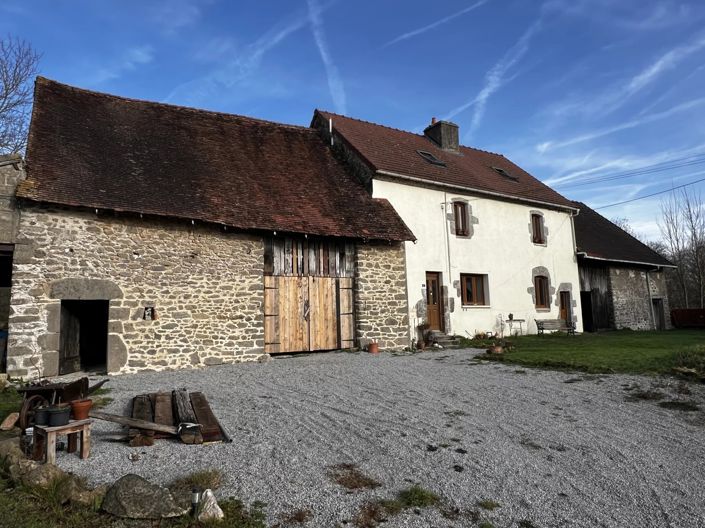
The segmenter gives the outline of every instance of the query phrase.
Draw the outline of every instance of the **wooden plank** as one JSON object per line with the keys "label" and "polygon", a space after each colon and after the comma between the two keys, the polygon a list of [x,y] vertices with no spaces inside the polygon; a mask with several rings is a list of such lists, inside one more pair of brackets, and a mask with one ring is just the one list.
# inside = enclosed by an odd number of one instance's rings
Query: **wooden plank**
{"label": "wooden plank", "polygon": [[201,426],[201,433],[204,441],[210,442],[213,441],[223,441],[223,437],[220,425],[212,411],[204,394],[200,392],[192,392],[190,395],[190,400],[198,422]]}
{"label": "wooden plank", "polygon": [[183,389],[173,391],[173,403],[177,423],[198,423],[189,397],[188,390]]}
{"label": "wooden plank", "polygon": [[264,242],[264,275],[270,275],[274,273],[274,261],[273,263],[274,255],[273,242],[271,238],[267,238]]}
{"label": "wooden plank", "polygon": [[[133,404],[131,416],[136,419],[148,422],[154,422],[154,416],[152,402],[149,394],[144,394],[133,397]],[[149,430],[141,431],[137,429],[131,429],[128,436],[133,437],[138,435],[149,436],[153,436],[155,431]]]}
{"label": "wooden plank", "polygon": [[174,425],[174,417],[171,392],[159,392],[154,395],[153,403],[154,413],[154,422],[163,425]]}
{"label": "wooden plank", "polygon": [[307,238],[303,242],[302,258],[303,264],[303,271],[302,275],[306,276],[309,275],[309,243]]}
{"label": "wooden plank", "polygon": [[292,239],[287,237],[284,241],[284,259],[284,267],[281,275],[292,275],[293,266],[292,243]]}
{"label": "wooden plank", "polygon": [[182,442],[189,444],[199,444],[203,442],[203,438],[198,428],[192,428],[184,429],[183,424],[198,424],[198,423],[187,389],[173,390],[173,402],[176,418],[179,425],[179,436]]}
{"label": "wooden plank", "polygon": [[93,410],[89,412],[89,417],[112,422],[130,427],[139,429],[156,431],[168,433],[173,435],[177,435],[177,428],[173,426],[169,426],[123,416],[106,413]]}

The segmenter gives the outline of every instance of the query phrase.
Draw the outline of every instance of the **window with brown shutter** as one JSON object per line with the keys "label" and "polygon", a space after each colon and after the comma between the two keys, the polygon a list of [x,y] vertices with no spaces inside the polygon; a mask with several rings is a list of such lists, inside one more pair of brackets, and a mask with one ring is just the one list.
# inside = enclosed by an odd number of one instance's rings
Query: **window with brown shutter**
{"label": "window with brown shutter", "polygon": [[549,293],[548,278],[544,276],[536,276],[534,279],[535,304],[536,308],[546,309],[550,307]]}
{"label": "window with brown shutter", "polygon": [[473,274],[461,274],[461,284],[462,304],[467,306],[476,305],[487,305],[487,275]]}
{"label": "window with brown shutter", "polygon": [[454,210],[455,228],[455,232],[456,236],[469,236],[468,208],[466,203],[462,202],[453,202]]}
{"label": "window with brown shutter", "polygon": [[544,234],[543,216],[539,214],[533,213],[531,216],[532,233],[532,237],[533,243],[538,244],[545,244],[546,242]]}

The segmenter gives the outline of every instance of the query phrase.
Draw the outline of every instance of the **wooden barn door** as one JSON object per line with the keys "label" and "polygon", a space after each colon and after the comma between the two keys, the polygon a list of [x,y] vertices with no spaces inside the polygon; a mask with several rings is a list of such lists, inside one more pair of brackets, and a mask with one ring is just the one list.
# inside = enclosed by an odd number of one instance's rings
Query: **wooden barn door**
{"label": "wooden barn door", "polygon": [[265,276],[265,352],[272,353],[325,350],[341,348],[351,348],[354,344],[353,293],[351,278],[272,276]]}
{"label": "wooden barn door", "polygon": [[325,239],[282,237],[266,240],[264,249],[265,321],[265,351],[269,353],[281,353],[303,351],[330,350],[340,348],[352,348],[354,344],[354,318],[353,285],[355,248],[353,242]]}

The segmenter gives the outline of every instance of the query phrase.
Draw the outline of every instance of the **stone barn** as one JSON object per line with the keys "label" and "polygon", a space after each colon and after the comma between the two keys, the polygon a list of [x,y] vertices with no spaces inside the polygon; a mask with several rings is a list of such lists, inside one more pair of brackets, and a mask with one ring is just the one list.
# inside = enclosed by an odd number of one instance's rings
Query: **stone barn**
{"label": "stone barn", "polygon": [[607,329],[662,330],[671,328],[670,314],[664,269],[676,267],[666,259],[622,229],[582,203],[574,202],[581,212],[574,218],[580,280],[580,295],[585,331],[591,332]]}
{"label": "stone barn", "polygon": [[87,91],[38,77],[25,164],[10,214],[17,224],[17,237],[0,245],[3,258],[12,256],[8,346],[5,366],[9,375],[30,378],[84,370],[117,373],[199,366],[260,359],[276,353],[351,348],[376,340],[381,348],[398,349],[409,345],[404,243],[415,238],[387,201],[372,198],[333,156],[316,130],[237,116],[130,99]]}

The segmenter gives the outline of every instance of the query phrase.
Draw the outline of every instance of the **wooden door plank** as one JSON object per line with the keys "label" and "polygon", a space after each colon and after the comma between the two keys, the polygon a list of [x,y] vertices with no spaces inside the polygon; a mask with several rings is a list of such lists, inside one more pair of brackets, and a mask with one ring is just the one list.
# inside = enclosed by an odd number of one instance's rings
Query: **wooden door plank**
{"label": "wooden door plank", "polygon": [[201,433],[203,440],[208,442],[215,441],[222,441],[223,437],[220,425],[212,411],[204,394],[200,392],[191,392],[190,398],[193,409],[197,419],[197,423],[201,424]]}

